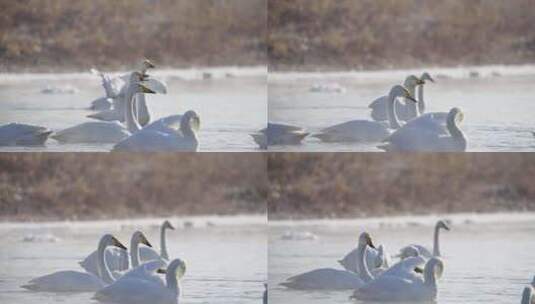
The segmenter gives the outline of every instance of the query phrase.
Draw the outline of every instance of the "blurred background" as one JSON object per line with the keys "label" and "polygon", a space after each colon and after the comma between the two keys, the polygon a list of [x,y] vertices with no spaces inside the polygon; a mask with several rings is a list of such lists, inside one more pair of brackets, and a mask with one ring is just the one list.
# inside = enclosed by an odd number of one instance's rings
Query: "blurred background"
{"label": "blurred background", "polygon": [[457,0],[429,1],[417,0],[269,0],[268,33],[268,52],[270,69],[334,69],[338,68],[365,69],[417,67],[430,64],[444,66],[495,64],[517,64],[535,61],[535,3],[531,0],[475,0],[471,1]]}
{"label": "blurred background", "polygon": [[40,70],[77,70],[100,66],[110,69],[119,69],[138,61],[144,56],[151,58],[160,65],[176,67],[230,65],[265,65],[266,0],[204,0],[200,1],[180,0],[80,0],[76,1],[64,0],[0,0],[0,71],[19,71],[23,69]]}
{"label": "blurred background", "polygon": [[54,154],[32,153],[5,153],[0,156],[0,220],[55,220],[122,219],[136,217],[206,215],[262,214],[266,212],[265,196],[267,192],[266,167],[265,157],[259,153],[244,154],[240,153],[172,154],[152,154],[148,157],[143,154],[61,153]]}
{"label": "blurred background", "polygon": [[469,212],[506,212],[535,210],[535,189],[532,184],[535,177],[535,155],[531,153],[498,153],[440,154],[400,154],[378,155],[371,153],[271,153],[268,158],[270,188],[268,196],[269,219],[340,218],[360,218],[369,216],[418,215]]}

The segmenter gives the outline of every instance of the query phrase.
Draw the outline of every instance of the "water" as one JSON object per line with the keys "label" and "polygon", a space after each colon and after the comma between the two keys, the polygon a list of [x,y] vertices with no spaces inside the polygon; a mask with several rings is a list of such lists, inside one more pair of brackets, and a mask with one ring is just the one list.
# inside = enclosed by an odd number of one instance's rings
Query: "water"
{"label": "water", "polygon": [[[153,76],[164,81],[168,84],[168,95],[147,95],[147,101],[153,119],[181,113],[191,109],[195,110],[201,116],[201,130],[199,135],[201,143],[200,151],[254,151],[258,148],[249,134],[265,127],[267,112],[266,81],[266,68],[219,68],[221,69],[155,71]],[[87,109],[91,101],[104,95],[99,78],[88,73],[73,74],[8,74],[0,75],[0,125],[12,122],[26,123],[44,126],[56,131],[92,120],[85,117],[93,112]],[[109,151],[113,145],[109,144],[60,144],[50,138],[44,147],[1,147],[0,151],[60,151],[64,152],[75,151]],[[55,87],[73,86],[79,90],[74,94],[44,94],[40,92],[48,86]],[[212,79],[203,79],[202,75],[207,72],[212,75]]]}
{"label": "water", "polygon": [[[436,83],[425,84],[425,97],[428,112],[436,111],[447,112],[453,107],[460,107],[466,115],[461,127],[468,138],[468,151],[535,151],[535,138],[531,132],[535,130],[535,121],[533,117],[535,110],[535,70],[535,66],[504,67],[494,66],[490,67],[443,69],[426,69],[436,77]],[[326,127],[354,119],[370,119],[368,105],[376,98],[387,94],[392,85],[402,83],[405,77],[410,74],[420,75],[422,70],[406,70],[400,71],[312,73],[283,73],[269,74],[269,121],[283,122],[301,126],[314,133]],[[322,143],[319,139],[307,137],[301,146],[276,146],[271,149],[275,151],[307,151],[314,152],[337,151],[379,151],[376,147],[378,143],[357,143],[345,144]],[[334,84],[347,88],[345,93],[325,93],[311,92],[310,88],[318,84]],[[476,79],[469,76],[473,70],[480,74]]]}
{"label": "water", "polygon": [[[487,220],[485,216],[465,217],[449,217],[452,221],[452,231],[442,231],[440,236],[442,256],[445,262],[445,270],[442,278],[438,284],[439,296],[438,303],[519,303],[523,287],[530,283],[535,273],[535,238],[535,215],[531,214],[521,219],[508,215],[493,216]],[[432,246],[433,229],[432,224],[437,219],[433,217],[421,221],[417,219],[392,219],[386,218],[376,221],[338,221],[334,220],[302,224],[297,223],[270,223],[269,260],[269,295],[271,304],[288,303],[322,304],[327,303],[361,303],[349,299],[353,291],[296,291],[277,285],[290,276],[317,268],[328,267],[339,267],[336,261],[356,246],[359,233],[365,228],[371,234],[375,244],[384,244],[391,253],[396,253],[399,248],[411,243],[417,243]],[[287,230],[312,232],[320,237],[315,241],[285,241],[280,238]]]}
{"label": "water", "polygon": [[[183,295],[180,303],[260,303],[264,289],[263,284],[266,279],[266,236],[265,216],[244,220],[231,217],[220,223],[217,219],[207,219],[211,224],[202,226],[194,221],[194,228],[167,231],[169,257],[180,257],[186,262],[187,268],[186,273],[182,280],[182,289]],[[94,293],[85,293],[63,294],[30,292],[18,287],[32,278],[61,270],[83,270],[76,264],[95,248],[101,235],[106,232],[112,233],[127,246],[132,232],[137,229],[144,231],[155,247],[159,248],[159,228],[156,224],[162,221],[154,221],[94,223],[81,224],[75,223],[56,225],[23,224],[19,225],[0,225],[0,241],[3,245],[0,251],[0,303],[97,303],[91,299]],[[24,236],[50,234],[59,238],[59,242],[22,242]],[[171,223],[179,224],[176,219]]]}

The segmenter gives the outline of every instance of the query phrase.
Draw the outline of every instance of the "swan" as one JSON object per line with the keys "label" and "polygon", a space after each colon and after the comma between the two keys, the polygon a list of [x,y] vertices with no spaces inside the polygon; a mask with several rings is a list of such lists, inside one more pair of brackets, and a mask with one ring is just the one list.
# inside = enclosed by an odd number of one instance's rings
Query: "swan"
{"label": "swan", "polygon": [[[363,279],[357,273],[345,270],[341,270],[330,268],[321,268],[288,278],[285,282],[279,284],[292,289],[313,290],[334,290],[355,289],[363,285],[364,283]],[[375,248],[368,233],[364,232],[359,237],[358,248],[358,254],[355,258],[359,260],[368,246],[372,248]]]}
{"label": "swan", "polygon": [[421,255],[427,259],[434,257],[441,257],[439,239],[439,233],[442,228],[447,231],[451,231],[449,226],[444,220],[439,220],[436,224],[434,230],[433,248],[432,252],[427,248],[421,245],[415,244],[410,245],[401,249],[400,254],[402,257],[404,251],[408,247],[415,247]]}
{"label": "swan", "polygon": [[5,125],[0,126],[0,146],[39,146],[44,145],[49,136],[53,132],[48,129],[44,127],[32,125],[16,123],[10,123]]}
{"label": "swan", "polygon": [[432,119],[428,118],[432,116],[422,117],[418,117],[413,121],[424,122],[419,124],[409,122],[405,125],[391,134],[388,138],[384,140],[385,144],[377,147],[386,151],[416,151],[439,152],[461,152],[466,151],[467,145],[467,138],[459,127],[458,124],[463,120],[464,114],[459,108],[452,108],[448,114],[447,119],[447,129],[449,134],[443,136],[443,129]]}
{"label": "swan", "polygon": [[197,131],[200,127],[200,117],[195,111],[190,110],[180,117],[180,126],[177,131],[173,126],[156,125],[152,125],[147,128],[140,128],[132,114],[132,111],[127,111],[128,120],[126,125],[134,125],[137,130],[129,137],[121,141],[114,146],[113,151],[147,152],[172,151],[197,152],[199,148],[199,140],[197,135]]}
{"label": "swan", "polygon": [[[131,133],[131,129],[125,128],[121,123],[114,121],[116,122],[87,122],[63,130],[55,133],[51,137],[61,143],[116,143],[128,137]],[[128,103],[133,103],[134,94],[139,93],[157,93],[143,84],[141,73],[137,72],[131,73],[125,98],[131,102]]]}
{"label": "swan", "polygon": [[267,149],[268,145],[296,145],[300,144],[305,137],[309,135],[303,128],[296,126],[278,123],[268,122],[267,127],[259,131],[258,133],[250,134],[253,138],[256,143],[263,149]]}
{"label": "swan", "polygon": [[34,291],[57,292],[93,292],[98,290],[113,282],[114,280],[106,263],[104,252],[108,246],[114,246],[122,249],[126,249],[126,247],[110,234],[106,234],[100,239],[98,247],[98,275],[95,274],[75,271],[61,271],[57,272],[30,280],[28,284],[20,286],[23,288]]}
{"label": "swan", "polygon": [[168,250],[167,252],[166,231],[168,229],[175,230],[172,224],[167,220],[161,225],[160,236],[160,254],[152,248],[148,247],[143,247],[139,248],[140,252],[140,260],[142,261],[161,260],[167,263],[169,259]]}
{"label": "swan", "polygon": [[178,304],[181,291],[179,280],[184,276],[186,269],[186,263],[180,259],[175,259],[168,265],[166,272],[166,284],[162,285],[149,281],[130,278],[124,280],[120,280],[98,291],[93,298],[98,301],[106,303],[129,304],[144,304],[148,303],[155,304]]}
{"label": "swan", "polygon": [[530,285],[525,287],[523,291],[522,297],[521,304],[534,304],[535,302],[535,290],[534,292],[535,284],[535,277],[534,277]]}
{"label": "swan", "polygon": [[[382,122],[366,120],[354,120],[326,128],[320,131],[320,133],[311,135],[325,142],[378,142],[383,140],[389,136],[391,132],[388,127],[388,125]],[[397,85],[391,88],[388,97],[388,102],[384,105],[389,113],[394,113],[393,115],[389,115],[390,127],[396,129],[400,127],[396,114],[394,110],[396,102],[395,103],[396,98],[401,97],[416,102],[412,95],[404,87]]]}
{"label": "swan", "polygon": [[[371,116],[374,121],[388,121],[387,110],[388,101],[389,96],[381,96],[375,100],[368,106],[371,110]],[[407,121],[415,117],[414,112],[414,107],[409,104],[396,103],[395,108],[396,112],[401,120]],[[414,75],[408,75],[402,85],[410,92],[411,96],[415,96],[415,88],[424,84],[424,80],[420,79]]]}
{"label": "swan", "polygon": [[117,97],[118,90],[114,88],[111,78],[103,73],[95,69],[90,69],[91,73],[96,75],[100,77],[102,82],[103,87],[105,92],[105,96],[97,99],[91,102],[89,109],[95,111],[110,110],[113,104],[113,99]]}
{"label": "swan", "polygon": [[[106,262],[108,267],[112,273],[125,271],[129,269],[129,261],[128,254],[126,250],[115,247],[110,247],[105,250],[105,254]],[[83,260],[78,263],[86,272],[99,276],[98,267],[98,250],[95,250],[90,254]]]}
{"label": "swan", "polygon": [[428,81],[435,83],[435,81],[428,72],[424,72],[421,76],[420,79],[423,83],[417,86],[418,94],[418,110],[421,114],[425,113],[426,107],[424,99],[424,84]]}
{"label": "swan", "polygon": [[423,279],[416,275],[414,279],[409,279],[393,275],[381,275],[355,291],[353,297],[359,300],[368,301],[408,302],[431,301],[436,300],[438,292],[437,281],[437,276],[443,272],[444,264],[441,259],[435,257],[426,262],[423,274]]}
{"label": "swan", "polygon": [[[376,249],[367,246],[366,253],[366,261],[368,268],[372,269],[381,267],[385,262],[384,256],[381,256],[380,250],[384,252],[382,244]],[[345,269],[351,272],[358,273],[358,254],[359,248],[357,247],[352,250],[341,259],[337,262]]]}

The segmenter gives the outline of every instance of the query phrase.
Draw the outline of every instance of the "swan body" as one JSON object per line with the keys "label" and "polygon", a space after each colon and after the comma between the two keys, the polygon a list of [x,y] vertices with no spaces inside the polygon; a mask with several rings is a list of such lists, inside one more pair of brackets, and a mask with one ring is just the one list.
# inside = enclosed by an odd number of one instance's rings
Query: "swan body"
{"label": "swan body", "polygon": [[112,107],[113,103],[113,99],[108,97],[100,97],[91,102],[89,109],[95,111],[101,111],[110,110]]}
{"label": "swan body", "polygon": [[[458,124],[463,118],[463,112],[458,108],[452,108],[448,114],[447,121],[447,129],[449,134],[444,136],[439,128],[428,128],[417,125],[411,125],[410,122],[394,132],[392,135],[385,140],[386,144],[379,146],[379,148],[388,151],[412,151],[435,152],[461,152],[466,150],[467,146],[467,140],[463,132],[459,129]],[[434,125],[431,121],[428,125]]]}
{"label": "swan body", "polygon": [[[316,137],[325,142],[379,142],[388,137],[391,133],[387,124],[382,122],[365,120],[354,120],[329,127],[322,130],[318,134],[314,134],[313,137]],[[404,87],[397,85],[392,88],[388,96],[388,102],[384,105],[389,116],[390,128],[395,129],[399,128],[399,122],[397,122],[397,115],[395,111],[396,98],[401,97],[408,99],[414,102],[415,101],[411,94]]]}
{"label": "swan body", "polygon": [[309,135],[303,128],[296,126],[278,123],[268,122],[267,127],[261,130],[257,133],[251,135],[255,141],[262,149],[266,149],[270,145],[296,145],[300,144],[305,137]]}
{"label": "swan body", "polygon": [[417,276],[413,280],[391,275],[382,275],[373,280],[355,291],[353,297],[359,300],[368,301],[409,302],[432,301],[436,299],[438,293],[437,282],[437,273],[443,272],[443,262],[438,258],[431,258],[425,265],[423,279]]}
{"label": "swan body", "polygon": [[[354,273],[358,273],[357,260],[358,262],[358,247],[357,247],[344,256],[341,260],[338,260],[338,263],[346,270]],[[379,251],[367,246],[365,255],[366,257],[366,263],[369,269],[374,269],[380,267],[383,263],[383,258],[379,255]]]}
{"label": "swan body", "polygon": [[51,137],[61,143],[116,143],[130,136],[130,132],[121,124],[118,122],[86,122],[54,133]]}
{"label": "swan body", "polygon": [[[388,119],[387,106],[389,101],[389,97],[388,95],[382,96],[373,101],[368,107],[371,109],[371,116],[374,121],[387,121]],[[414,118],[414,111],[410,103],[395,103],[395,110],[400,120],[407,121]],[[415,96],[415,89],[418,85],[422,85],[425,83],[420,79],[413,75],[409,75],[405,80],[403,85],[411,94],[411,96]]]}
{"label": "swan body", "polygon": [[186,269],[185,263],[179,259],[175,259],[168,265],[166,273],[166,285],[159,284],[149,281],[132,278],[127,278],[123,280],[119,280],[112,284],[98,291],[93,298],[100,302],[122,304],[144,304],[148,303],[155,304],[178,304],[181,291],[178,281],[183,277]]}
{"label": "swan body", "polygon": [[[112,247],[105,250],[105,256],[106,262],[111,272],[119,272],[127,270],[129,267],[129,262],[128,255],[127,251],[116,247]],[[98,250],[95,250],[78,264],[87,272],[98,276]]]}
{"label": "swan body", "polygon": [[129,137],[123,140],[114,146],[113,151],[148,152],[168,151],[197,152],[199,148],[199,140],[196,133],[200,125],[200,119],[198,115],[195,111],[190,110],[181,117],[180,126],[179,130],[170,127],[154,128],[141,129]]}
{"label": "swan body", "polygon": [[0,146],[37,146],[44,145],[49,136],[52,132],[44,127],[37,126],[25,124],[13,123],[0,126]]}
{"label": "swan body", "polygon": [[111,235],[105,235],[100,239],[98,254],[99,263],[98,276],[94,274],[75,271],[61,271],[57,272],[30,280],[26,285],[20,286],[23,288],[34,291],[57,292],[93,292],[100,289],[113,282],[113,278],[109,272],[105,261],[104,252],[107,246],[115,246],[122,249],[126,249],[127,248]]}
{"label": "swan body", "polygon": [[339,290],[356,289],[364,285],[364,283],[357,274],[344,270],[340,270],[329,268],[321,268],[295,276],[289,278],[284,282],[279,284],[288,288],[306,290],[310,289],[315,290]]}

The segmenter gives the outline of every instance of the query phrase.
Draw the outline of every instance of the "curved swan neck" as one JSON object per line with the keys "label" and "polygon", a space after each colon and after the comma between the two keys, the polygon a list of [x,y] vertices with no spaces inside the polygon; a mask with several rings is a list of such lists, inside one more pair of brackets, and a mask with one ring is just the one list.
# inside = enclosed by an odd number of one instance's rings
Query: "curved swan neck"
{"label": "curved swan neck", "polygon": [[191,119],[185,116],[184,117],[180,123],[180,129],[183,135],[189,137],[196,137],[196,133],[195,132],[192,128],[191,123]]}
{"label": "curved swan neck", "polygon": [[99,276],[105,283],[110,284],[114,282],[114,279],[107,265],[105,254],[106,247],[111,245],[111,244],[108,239],[104,239],[99,242],[99,244],[97,252],[97,271],[99,275]]}
{"label": "curved swan neck", "polygon": [[166,274],[166,282],[167,288],[169,288],[175,295],[176,293],[177,299],[180,295],[180,288],[176,275],[176,271],[168,271]]}
{"label": "curved swan neck", "polygon": [[434,235],[434,239],[433,252],[433,256],[441,256],[440,252],[439,239],[439,235],[440,227],[438,224],[435,226]]}
{"label": "curved swan neck", "polygon": [[369,282],[373,280],[374,280],[374,278],[370,272],[367,266],[366,259],[366,253],[367,245],[363,245],[359,244],[358,246],[357,255],[358,260],[357,261],[357,266],[359,274],[361,278],[364,282]]}
{"label": "curved swan neck", "polygon": [[164,259],[168,260],[168,253],[166,243],[166,231],[167,227],[166,226],[162,226],[161,228],[160,243],[160,252],[161,250],[160,256]]}
{"label": "curved swan neck", "polygon": [[455,119],[457,115],[452,115],[452,113],[450,113],[447,118],[447,128],[452,137],[455,141],[459,145],[464,149],[462,150],[466,149],[467,143],[466,137],[460,128],[459,128]]}
{"label": "curved swan neck", "polygon": [[135,94],[134,90],[136,85],[132,79],[130,79],[126,93],[124,97],[125,99],[125,116],[126,126],[129,132],[134,133],[140,130],[141,128],[135,116]]}
{"label": "curved swan neck", "polygon": [[395,108],[396,108],[396,101],[397,95],[396,97],[395,92],[391,91],[388,96],[387,109],[387,114],[390,126],[390,128],[395,129],[399,129],[401,126],[398,119]]}
{"label": "curved swan neck", "polygon": [[429,265],[432,263],[428,262],[424,270],[424,280],[425,284],[431,287],[436,288],[436,281],[435,268],[435,264]]}
{"label": "curved swan neck", "polygon": [[130,251],[132,268],[138,267],[140,263],[139,260],[139,243],[138,239],[135,234],[131,239],[130,246]]}
{"label": "curved swan neck", "polygon": [[147,125],[150,121],[150,115],[148,107],[146,103],[146,99],[145,94],[136,94],[136,119],[141,128],[141,126],[143,126]]}
{"label": "curved swan neck", "polygon": [[424,94],[424,86],[423,84],[418,86],[418,109],[420,114],[421,114],[425,113],[425,109]]}
{"label": "curved swan neck", "polygon": [[525,287],[523,291],[522,297],[521,304],[532,304],[534,299],[533,296],[533,288],[531,287]]}
{"label": "curved swan neck", "polygon": [[[405,101],[409,109],[412,116],[413,116],[412,118],[418,117],[420,114],[418,105],[415,103],[406,99],[405,100]],[[415,95],[415,86],[410,86],[406,89],[409,91],[410,95],[414,97]]]}

